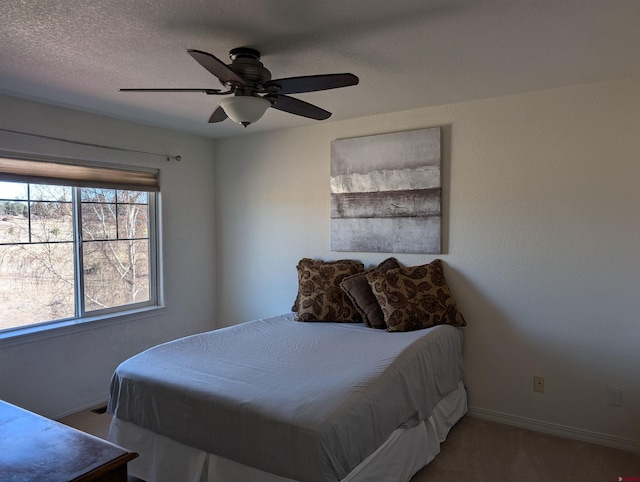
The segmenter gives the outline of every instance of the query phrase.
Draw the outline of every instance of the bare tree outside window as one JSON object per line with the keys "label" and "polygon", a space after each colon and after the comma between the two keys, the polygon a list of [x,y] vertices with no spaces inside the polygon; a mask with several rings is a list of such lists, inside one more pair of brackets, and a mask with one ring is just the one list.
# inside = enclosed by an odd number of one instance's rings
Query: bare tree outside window
{"label": "bare tree outside window", "polygon": [[148,193],[89,188],[83,188],[81,192],[83,249],[84,294],[87,312],[101,309],[149,300],[148,205]]}

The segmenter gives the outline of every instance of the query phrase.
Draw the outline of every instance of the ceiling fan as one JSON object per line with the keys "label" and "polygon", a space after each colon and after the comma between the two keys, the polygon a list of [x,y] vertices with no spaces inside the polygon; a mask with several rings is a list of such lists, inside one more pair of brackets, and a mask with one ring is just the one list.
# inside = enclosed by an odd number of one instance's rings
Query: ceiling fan
{"label": "ceiling fan", "polygon": [[272,107],[281,111],[317,120],[323,120],[330,117],[331,113],[321,108],[288,95],[339,88],[358,84],[358,77],[350,73],[316,75],[293,77],[272,80],[270,71],[264,67],[260,59],[260,52],[252,48],[241,47],[233,49],[228,53],[232,63],[227,65],[212,54],[197,50],[186,51],[203,67],[216,76],[227,89],[223,91],[216,89],[184,89],[178,88],[156,89],[119,89],[120,91],[135,92],[202,92],[208,95],[224,95],[233,94],[233,96],[222,100],[209,119],[209,123],[221,122],[228,118],[245,127],[261,118],[267,108]]}

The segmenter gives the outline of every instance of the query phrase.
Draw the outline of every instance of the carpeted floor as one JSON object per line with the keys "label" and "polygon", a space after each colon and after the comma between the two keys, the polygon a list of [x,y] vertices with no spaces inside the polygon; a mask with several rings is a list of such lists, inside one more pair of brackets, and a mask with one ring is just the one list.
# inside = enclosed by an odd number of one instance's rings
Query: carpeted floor
{"label": "carpeted floor", "polygon": [[415,475],[410,482],[451,482],[455,481],[492,482],[501,481],[522,482],[615,482],[621,477],[637,478],[635,482],[640,482],[640,454],[610,448],[588,443],[548,435],[466,416],[451,430],[446,441],[441,446],[441,452],[434,461]]}
{"label": "carpeted floor", "polygon": [[[447,439],[441,446],[441,452],[434,461],[415,475],[410,482],[612,482],[622,480],[626,482],[640,482],[640,454],[633,453],[592,444],[561,438],[466,416],[451,431]],[[102,438],[106,438],[111,417],[106,413],[99,414],[88,410],[63,418],[61,422]]]}

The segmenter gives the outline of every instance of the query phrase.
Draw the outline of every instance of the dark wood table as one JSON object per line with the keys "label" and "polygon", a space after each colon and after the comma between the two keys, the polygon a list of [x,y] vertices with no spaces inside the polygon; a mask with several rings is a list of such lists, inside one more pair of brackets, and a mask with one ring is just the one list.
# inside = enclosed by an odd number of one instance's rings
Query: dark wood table
{"label": "dark wood table", "polygon": [[43,482],[86,482],[90,481],[111,482],[127,482],[127,463],[139,455],[114,444],[23,409],[0,400],[0,481]]}

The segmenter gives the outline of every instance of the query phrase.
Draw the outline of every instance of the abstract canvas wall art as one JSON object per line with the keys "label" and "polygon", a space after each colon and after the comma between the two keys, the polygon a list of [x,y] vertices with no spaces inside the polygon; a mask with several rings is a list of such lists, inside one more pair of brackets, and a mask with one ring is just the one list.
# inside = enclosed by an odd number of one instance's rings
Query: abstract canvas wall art
{"label": "abstract canvas wall art", "polygon": [[441,254],[441,134],[439,126],[432,128],[337,140],[331,142],[331,250],[336,251]]}

